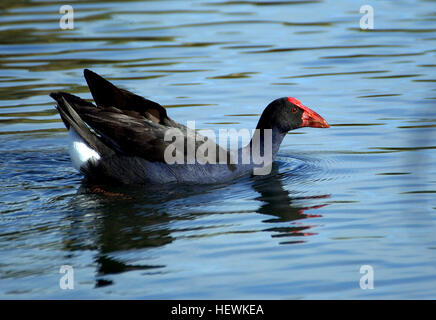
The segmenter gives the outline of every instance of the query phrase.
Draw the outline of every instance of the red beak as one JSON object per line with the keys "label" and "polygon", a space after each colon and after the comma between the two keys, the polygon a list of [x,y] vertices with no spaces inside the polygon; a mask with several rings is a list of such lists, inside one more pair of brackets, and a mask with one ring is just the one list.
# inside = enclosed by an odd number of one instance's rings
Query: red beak
{"label": "red beak", "polygon": [[324,128],[328,128],[330,127],[328,123],[318,114],[309,108],[305,106],[298,100],[294,98],[290,97],[288,97],[288,101],[293,104],[304,110],[303,114],[302,115],[302,123],[300,127],[307,127]]}
{"label": "red beak", "polygon": [[304,111],[302,117],[302,123],[300,127],[307,127],[324,128],[328,128],[330,127],[326,120],[324,119],[318,114],[312,110],[306,107],[305,106]]}

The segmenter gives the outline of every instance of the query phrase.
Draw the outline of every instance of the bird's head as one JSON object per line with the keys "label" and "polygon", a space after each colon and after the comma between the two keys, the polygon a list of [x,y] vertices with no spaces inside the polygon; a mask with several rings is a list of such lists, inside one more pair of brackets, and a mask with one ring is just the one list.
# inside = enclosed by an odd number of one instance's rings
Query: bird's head
{"label": "bird's head", "polygon": [[304,105],[298,100],[292,97],[283,97],[285,98],[280,98],[273,101],[267,106],[262,115],[258,125],[258,129],[273,129],[274,127],[278,128],[281,133],[284,133],[288,131],[303,127],[328,128],[331,126],[317,113]]}

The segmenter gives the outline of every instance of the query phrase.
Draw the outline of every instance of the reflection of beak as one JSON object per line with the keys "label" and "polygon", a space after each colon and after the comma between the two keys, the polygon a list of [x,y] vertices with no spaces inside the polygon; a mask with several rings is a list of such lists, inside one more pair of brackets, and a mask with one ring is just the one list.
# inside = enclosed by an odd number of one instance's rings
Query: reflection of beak
{"label": "reflection of beak", "polygon": [[328,128],[330,127],[328,123],[318,114],[312,110],[306,107],[305,106],[304,111],[302,117],[302,123],[300,127],[307,127],[324,128]]}

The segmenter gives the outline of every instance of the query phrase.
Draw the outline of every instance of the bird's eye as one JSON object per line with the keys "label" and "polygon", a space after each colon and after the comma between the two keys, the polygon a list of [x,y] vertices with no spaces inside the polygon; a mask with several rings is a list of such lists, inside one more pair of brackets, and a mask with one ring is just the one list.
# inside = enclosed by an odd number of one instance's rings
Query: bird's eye
{"label": "bird's eye", "polygon": [[297,108],[295,107],[294,106],[291,110],[292,113],[296,113],[297,112]]}

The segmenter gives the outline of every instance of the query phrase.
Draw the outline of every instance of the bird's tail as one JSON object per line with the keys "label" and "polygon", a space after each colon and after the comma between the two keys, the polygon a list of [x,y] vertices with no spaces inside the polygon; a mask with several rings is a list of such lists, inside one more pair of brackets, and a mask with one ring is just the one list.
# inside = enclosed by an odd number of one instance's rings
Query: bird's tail
{"label": "bird's tail", "polygon": [[90,129],[82,119],[76,110],[80,110],[81,107],[95,107],[94,105],[76,96],[62,92],[50,93],[50,95],[57,103],[56,107],[61,117],[61,118],[69,132],[69,150],[74,166],[80,171],[84,170],[84,165],[90,161],[96,162],[103,156],[113,154],[113,151],[93,132]]}

